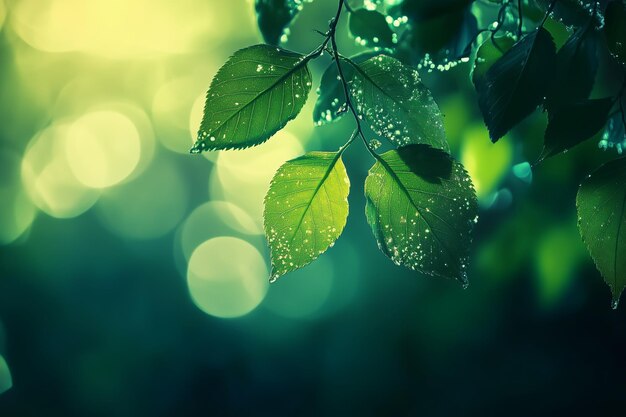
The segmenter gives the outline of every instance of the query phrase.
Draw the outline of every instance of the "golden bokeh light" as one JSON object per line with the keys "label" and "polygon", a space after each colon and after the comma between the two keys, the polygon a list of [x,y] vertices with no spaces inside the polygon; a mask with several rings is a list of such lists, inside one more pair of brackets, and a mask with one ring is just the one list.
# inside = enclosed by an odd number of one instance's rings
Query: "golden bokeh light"
{"label": "golden bokeh light", "polygon": [[76,179],[71,169],[65,150],[65,145],[69,129],[68,125],[58,124],[41,131],[30,142],[22,161],[21,170],[23,184],[30,198],[39,209],[53,217],[62,218],[70,218],[75,217],[85,212],[95,204],[99,197],[100,191],[86,187]]}
{"label": "golden bokeh light", "polygon": [[195,249],[189,261],[187,279],[189,291],[193,300],[197,306],[207,314],[222,318],[232,318],[244,316],[253,310],[263,301],[269,285],[267,267],[263,258],[256,248],[244,240],[232,237],[217,237],[203,243]]}

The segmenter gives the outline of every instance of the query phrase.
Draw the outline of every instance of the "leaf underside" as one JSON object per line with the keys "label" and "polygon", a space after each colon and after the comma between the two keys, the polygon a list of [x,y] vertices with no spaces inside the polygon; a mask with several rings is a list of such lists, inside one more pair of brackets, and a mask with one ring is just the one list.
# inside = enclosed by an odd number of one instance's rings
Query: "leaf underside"
{"label": "leaf underside", "polygon": [[604,165],[588,177],[581,185],[577,196],[578,222],[581,235],[598,269],[611,289],[614,302],[618,300],[626,285],[626,186],[626,158],[620,158]]}
{"label": "leaf underside", "polygon": [[493,142],[497,141],[513,127],[527,116],[541,103],[547,92],[553,78],[556,59],[556,48],[551,36],[544,28],[538,30],[525,36],[492,65],[478,84],[477,89],[479,100],[479,105]]}
{"label": "leaf underside", "polygon": [[365,183],[366,215],[381,251],[397,264],[433,276],[456,279],[466,283],[467,267],[471,234],[478,212],[475,194],[471,181],[461,164],[455,161],[446,153],[425,145],[411,145],[384,153],[371,169]]}
{"label": "leaf underside", "polygon": [[357,105],[357,109],[365,118],[374,132],[398,146],[413,144],[425,144],[448,152],[449,148],[445,135],[442,115],[428,88],[421,82],[418,72],[414,69],[389,56],[379,55],[359,64],[344,59],[341,64],[354,66],[354,73],[350,87],[351,94]]}
{"label": "leaf underside", "polygon": [[197,141],[191,152],[199,152],[208,150],[241,149],[257,145],[267,140],[290,120],[296,117],[305,103],[311,87],[311,76],[302,55],[267,45],[256,45],[236,52],[220,69],[214,78],[208,91],[203,118],[199,131]]}
{"label": "leaf underside", "polygon": [[257,16],[258,26],[264,39],[268,44],[277,45],[281,42],[281,38],[285,30],[296,16],[299,10],[297,2],[293,0],[255,0],[255,9]]}
{"label": "leaf underside", "polygon": [[265,200],[264,220],[266,236],[271,250],[272,270],[271,277],[272,281],[285,274],[307,265],[330,247],[341,234],[346,223],[348,208],[349,181],[345,167],[338,153],[328,152],[312,152],[284,164],[277,172],[273,179]]}

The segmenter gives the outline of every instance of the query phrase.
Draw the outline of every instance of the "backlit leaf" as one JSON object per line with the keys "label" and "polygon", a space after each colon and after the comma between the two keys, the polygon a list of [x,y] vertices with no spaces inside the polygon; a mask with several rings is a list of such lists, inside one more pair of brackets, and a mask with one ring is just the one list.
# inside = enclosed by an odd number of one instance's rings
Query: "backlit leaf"
{"label": "backlit leaf", "polygon": [[236,52],[217,73],[212,82],[208,93],[197,141],[192,150],[195,154],[207,150],[240,149],[260,144],[268,139],[290,120],[296,117],[305,103],[311,87],[311,76],[302,55],[267,45],[256,45]]}
{"label": "backlit leaf", "polygon": [[326,152],[312,152],[284,164],[277,172],[273,179],[265,200],[264,222],[266,235],[271,249],[272,270],[271,277],[272,281],[285,274],[309,264],[330,247],[341,234],[346,223],[348,207],[349,180],[340,153]]}
{"label": "backlit leaf", "polygon": [[385,16],[374,10],[358,9],[349,14],[349,28],[351,33],[362,46],[392,47],[394,45],[393,38],[393,33],[386,21]]}
{"label": "backlit leaf", "polygon": [[533,111],[543,100],[554,77],[556,54],[555,46],[551,36],[545,29],[541,28],[525,36],[492,65],[479,82],[477,88],[479,99],[479,105],[490,134],[491,140],[495,142]]}
{"label": "backlit leaf", "polygon": [[577,197],[579,229],[583,239],[598,269],[611,289],[615,308],[620,296],[626,285],[626,158],[621,158],[606,164],[593,173],[581,184]]}
{"label": "backlit leaf", "polygon": [[359,64],[349,62],[355,69],[350,87],[351,93],[357,105],[358,110],[365,118],[376,134],[386,138],[397,146],[412,144],[427,144],[439,149],[449,150],[443,125],[442,115],[429,90],[421,81],[418,72],[411,67],[403,64],[398,60],[384,55],[379,55]]}
{"label": "backlit leaf", "polygon": [[446,153],[425,145],[411,145],[384,153],[371,169],[365,183],[366,205],[366,215],[381,250],[398,265],[402,265],[422,273],[439,277],[457,279],[465,284],[472,229],[477,219],[477,201],[471,181],[461,164],[455,161]]}
{"label": "backlit leaf", "polygon": [[626,117],[620,112],[618,112],[608,119],[601,141],[599,143],[599,147],[605,150],[608,149],[615,148],[620,155],[626,147]]}

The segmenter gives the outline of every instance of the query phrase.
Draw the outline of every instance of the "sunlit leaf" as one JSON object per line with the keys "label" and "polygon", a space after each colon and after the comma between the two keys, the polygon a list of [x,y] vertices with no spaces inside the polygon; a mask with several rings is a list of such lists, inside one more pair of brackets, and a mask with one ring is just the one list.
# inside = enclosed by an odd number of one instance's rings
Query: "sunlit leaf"
{"label": "sunlit leaf", "polygon": [[265,200],[264,222],[266,234],[271,251],[272,267],[271,280],[309,264],[330,247],[341,234],[346,223],[348,207],[349,180],[340,153],[326,152],[312,152],[286,163],[276,172]]}
{"label": "sunlit leaf", "polygon": [[593,173],[581,184],[577,197],[577,203],[580,233],[598,269],[611,289],[615,308],[623,290],[626,286],[626,158],[621,158],[606,164]]}
{"label": "sunlit leaf", "polygon": [[586,100],[561,106],[554,114],[551,114],[545,134],[543,157],[549,157],[565,151],[591,137],[602,129],[606,122],[608,115],[613,104],[612,98]]}
{"label": "sunlit leaf", "polygon": [[604,31],[609,49],[614,57],[623,65],[626,65],[626,4],[622,1],[612,1],[607,7],[605,14],[605,24]]}
{"label": "sunlit leaf", "polygon": [[460,163],[456,162],[446,153],[425,145],[411,145],[384,153],[371,169],[365,183],[366,205],[366,215],[381,250],[396,263],[428,275],[457,279],[465,284],[471,235],[478,211],[475,193],[470,179]]}
{"label": "sunlit leaf", "polygon": [[556,70],[559,76],[554,79],[547,98],[547,106],[550,112],[564,104],[587,99],[593,87],[598,66],[598,36],[592,25],[588,24],[574,32],[562,48],[557,52]]}
{"label": "sunlit leaf", "polygon": [[390,47],[394,45],[393,40],[393,33],[386,21],[385,16],[374,10],[360,9],[352,12],[349,16],[349,28],[351,33],[362,46],[369,46]]}
{"label": "sunlit leaf", "polygon": [[311,76],[305,61],[301,55],[267,45],[256,45],[236,52],[217,73],[212,82],[207,95],[203,118],[198,135],[198,139],[191,152],[227,149],[240,149],[260,144],[268,139],[290,120],[296,117],[305,103],[311,87]]}
{"label": "sunlit leaf", "polygon": [[610,117],[607,122],[601,141],[599,143],[600,148],[605,149],[615,148],[620,155],[626,147],[626,116],[619,112],[618,112]]}
{"label": "sunlit leaf", "polygon": [[277,45],[284,40],[285,32],[287,28],[300,10],[305,0],[255,0],[255,8],[257,15],[258,25],[264,39],[268,44]]}
{"label": "sunlit leaf", "polygon": [[555,46],[551,36],[545,29],[540,28],[521,39],[496,62],[489,69],[479,82],[477,88],[479,99],[479,104],[492,141],[497,141],[513,127],[531,113],[543,100],[554,77],[556,54]]}
{"label": "sunlit leaf", "polygon": [[411,67],[403,64],[399,60],[383,55],[379,55],[359,64],[349,62],[355,69],[350,88],[353,97],[357,104],[358,110],[365,118],[375,132],[398,146],[410,144],[427,144],[439,149],[448,150],[448,146],[443,125],[442,115],[429,90],[421,81],[417,71]]}

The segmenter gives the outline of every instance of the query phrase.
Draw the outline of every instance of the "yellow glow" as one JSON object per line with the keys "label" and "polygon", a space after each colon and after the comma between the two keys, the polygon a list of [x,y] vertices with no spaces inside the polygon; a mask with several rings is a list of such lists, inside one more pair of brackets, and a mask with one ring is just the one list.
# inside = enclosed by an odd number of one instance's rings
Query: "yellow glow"
{"label": "yellow glow", "polygon": [[247,314],[257,307],[265,297],[268,287],[268,274],[267,267],[263,258],[257,249],[246,241],[231,237],[217,237],[201,244],[193,253],[189,262],[187,280],[191,296],[197,306],[206,313],[217,317],[226,318],[240,317]]}
{"label": "yellow glow", "polygon": [[31,225],[36,215],[36,209],[22,188],[20,177],[20,158],[17,154],[6,151],[0,151],[0,244],[8,244],[18,239]]}
{"label": "yellow glow", "polygon": [[65,154],[65,142],[68,132],[68,125],[55,125],[42,131],[32,139],[22,161],[21,171],[23,183],[31,199],[39,209],[54,217],[61,218],[69,218],[78,216],[92,207],[99,198],[100,192],[86,187],[77,180],[73,174]]}
{"label": "yellow glow", "polygon": [[0,0],[0,30],[3,26],[5,21],[6,15],[6,7],[5,2],[4,0]]}
{"label": "yellow glow", "polygon": [[257,224],[262,225],[263,200],[273,176],[279,167],[285,162],[302,154],[303,148],[298,139],[287,130],[281,130],[264,144],[244,150],[219,152],[217,160],[217,172],[224,198],[235,203],[250,215]]}
{"label": "yellow glow", "polygon": [[103,188],[111,186],[120,182],[130,175],[137,165],[140,157],[140,143],[139,134],[134,124],[126,117],[120,113],[109,111],[97,111],[83,116],[70,126],[66,143],[66,150],[69,163],[73,173],[80,182],[92,188]]}
{"label": "yellow glow", "polygon": [[194,249],[203,242],[211,238],[225,235],[229,236],[242,237],[246,235],[257,235],[262,233],[262,229],[253,221],[249,215],[240,208],[231,202],[219,201],[211,201],[196,208],[186,219],[181,229],[180,240],[181,248],[184,255],[188,261]]}
{"label": "yellow glow", "polygon": [[176,227],[183,217],[187,208],[189,195],[186,182],[182,176],[179,168],[172,163],[165,159],[158,159],[140,176],[133,180],[105,191],[98,205],[97,210],[105,224],[115,233],[125,237],[137,239],[150,239],[159,237],[168,233]]}
{"label": "yellow glow", "polygon": [[[166,54],[182,54],[206,49],[206,42],[227,36],[237,9],[227,2],[200,0],[180,0],[174,3],[169,0],[21,0],[16,3],[11,15],[12,27],[21,38],[35,48],[48,52],[82,51],[112,58],[149,58]],[[241,30],[247,27],[241,24]]]}

